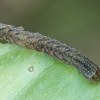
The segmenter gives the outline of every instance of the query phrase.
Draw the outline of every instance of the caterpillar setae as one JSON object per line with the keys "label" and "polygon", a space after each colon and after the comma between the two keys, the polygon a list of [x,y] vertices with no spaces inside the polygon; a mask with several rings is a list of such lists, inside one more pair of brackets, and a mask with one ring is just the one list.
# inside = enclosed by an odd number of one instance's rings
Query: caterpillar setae
{"label": "caterpillar setae", "polygon": [[6,39],[7,40],[11,43],[15,43],[16,44],[27,48],[36,50],[42,52],[43,52],[50,55],[55,58],[61,60],[66,63],[72,65],[76,67],[78,71],[82,73],[84,77],[88,79],[97,81],[100,80],[100,68],[90,60],[90,59],[80,52],[76,50],[76,49],[66,45],[66,44],[63,43],[54,39],[48,37],[38,33],[34,33],[26,31],[24,31],[23,27],[15,27],[11,25],[5,24],[0,23],[0,38]]}

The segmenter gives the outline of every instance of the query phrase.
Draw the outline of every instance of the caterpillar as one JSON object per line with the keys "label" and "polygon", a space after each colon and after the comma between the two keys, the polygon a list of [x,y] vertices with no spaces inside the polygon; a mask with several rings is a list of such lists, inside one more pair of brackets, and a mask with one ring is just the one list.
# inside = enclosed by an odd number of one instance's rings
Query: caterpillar
{"label": "caterpillar", "polygon": [[43,52],[49,55],[66,63],[75,67],[76,67],[77,70],[82,73],[85,78],[88,79],[97,81],[100,80],[100,68],[95,64],[87,57],[82,53],[76,50],[76,49],[66,45],[66,44],[63,43],[54,39],[48,37],[38,33],[33,33],[28,31],[24,31],[24,28],[19,26],[20,27],[11,26],[13,25],[4,24],[0,23],[0,38],[2,38],[10,42],[11,43],[13,43],[21,46],[24,47],[31,49],[37,50],[38,51]]}

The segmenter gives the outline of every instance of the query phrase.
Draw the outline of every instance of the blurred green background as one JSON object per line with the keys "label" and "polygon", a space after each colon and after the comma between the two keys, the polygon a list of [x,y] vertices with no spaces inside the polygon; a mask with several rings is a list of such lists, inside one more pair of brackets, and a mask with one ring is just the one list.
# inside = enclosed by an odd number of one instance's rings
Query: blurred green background
{"label": "blurred green background", "polygon": [[17,26],[23,26],[25,29],[26,30],[34,32],[38,32],[50,37],[54,38],[61,41],[62,42],[66,43],[66,44],[76,48],[76,49],[80,51],[86,55],[97,64],[100,66],[99,56],[100,56],[100,12],[100,1],[98,0],[4,0],[0,1],[0,22],[2,23],[9,24]]}

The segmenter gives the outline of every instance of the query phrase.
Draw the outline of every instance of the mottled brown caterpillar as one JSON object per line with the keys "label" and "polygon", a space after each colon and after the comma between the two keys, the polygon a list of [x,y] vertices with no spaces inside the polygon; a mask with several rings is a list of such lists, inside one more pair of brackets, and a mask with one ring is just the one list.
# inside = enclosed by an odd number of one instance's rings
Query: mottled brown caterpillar
{"label": "mottled brown caterpillar", "polygon": [[18,44],[19,45],[30,49],[34,49],[45,53],[50,55],[57,59],[59,59],[68,64],[75,66],[79,71],[80,72],[82,73],[85,78],[92,80],[96,80],[96,81],[100,80],[100,71],[99,67],[95,64],[88,58],[83,54],[76,50],[76,49],[66,45],[66,44],[60,42],[56,40],[43,35],[38,33],[34,33],[26,31],[21,27],[13,27],[15,26],[0,23],[0,37],[7,40],[12,43]]}

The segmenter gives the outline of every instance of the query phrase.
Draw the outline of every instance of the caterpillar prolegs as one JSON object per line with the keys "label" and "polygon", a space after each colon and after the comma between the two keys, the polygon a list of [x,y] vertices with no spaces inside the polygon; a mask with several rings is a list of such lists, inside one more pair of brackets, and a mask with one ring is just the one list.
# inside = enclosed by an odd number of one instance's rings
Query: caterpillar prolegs
{"label": "caterpillar prolegs", "polygon": [[34,49],[38,51],[43,52],[50,55],[55,58],[61,60],[66,63],[72,65],[76,67],[78,71],[82,73],[84,77],[88,79],[97,81],[100,80],[100,68],[90,60],[90,59],[80,52],[76,50],[76,49],[66,45],[66,44],[63,43],[54,39],[48,37],[38,33],[34,33],[26,31],[21,27],[16,27],[11,25],[5,24],[0,23],[0,38],[2,38],[9,41],[10,43],[14,43],[21,46],[31,49]]}

